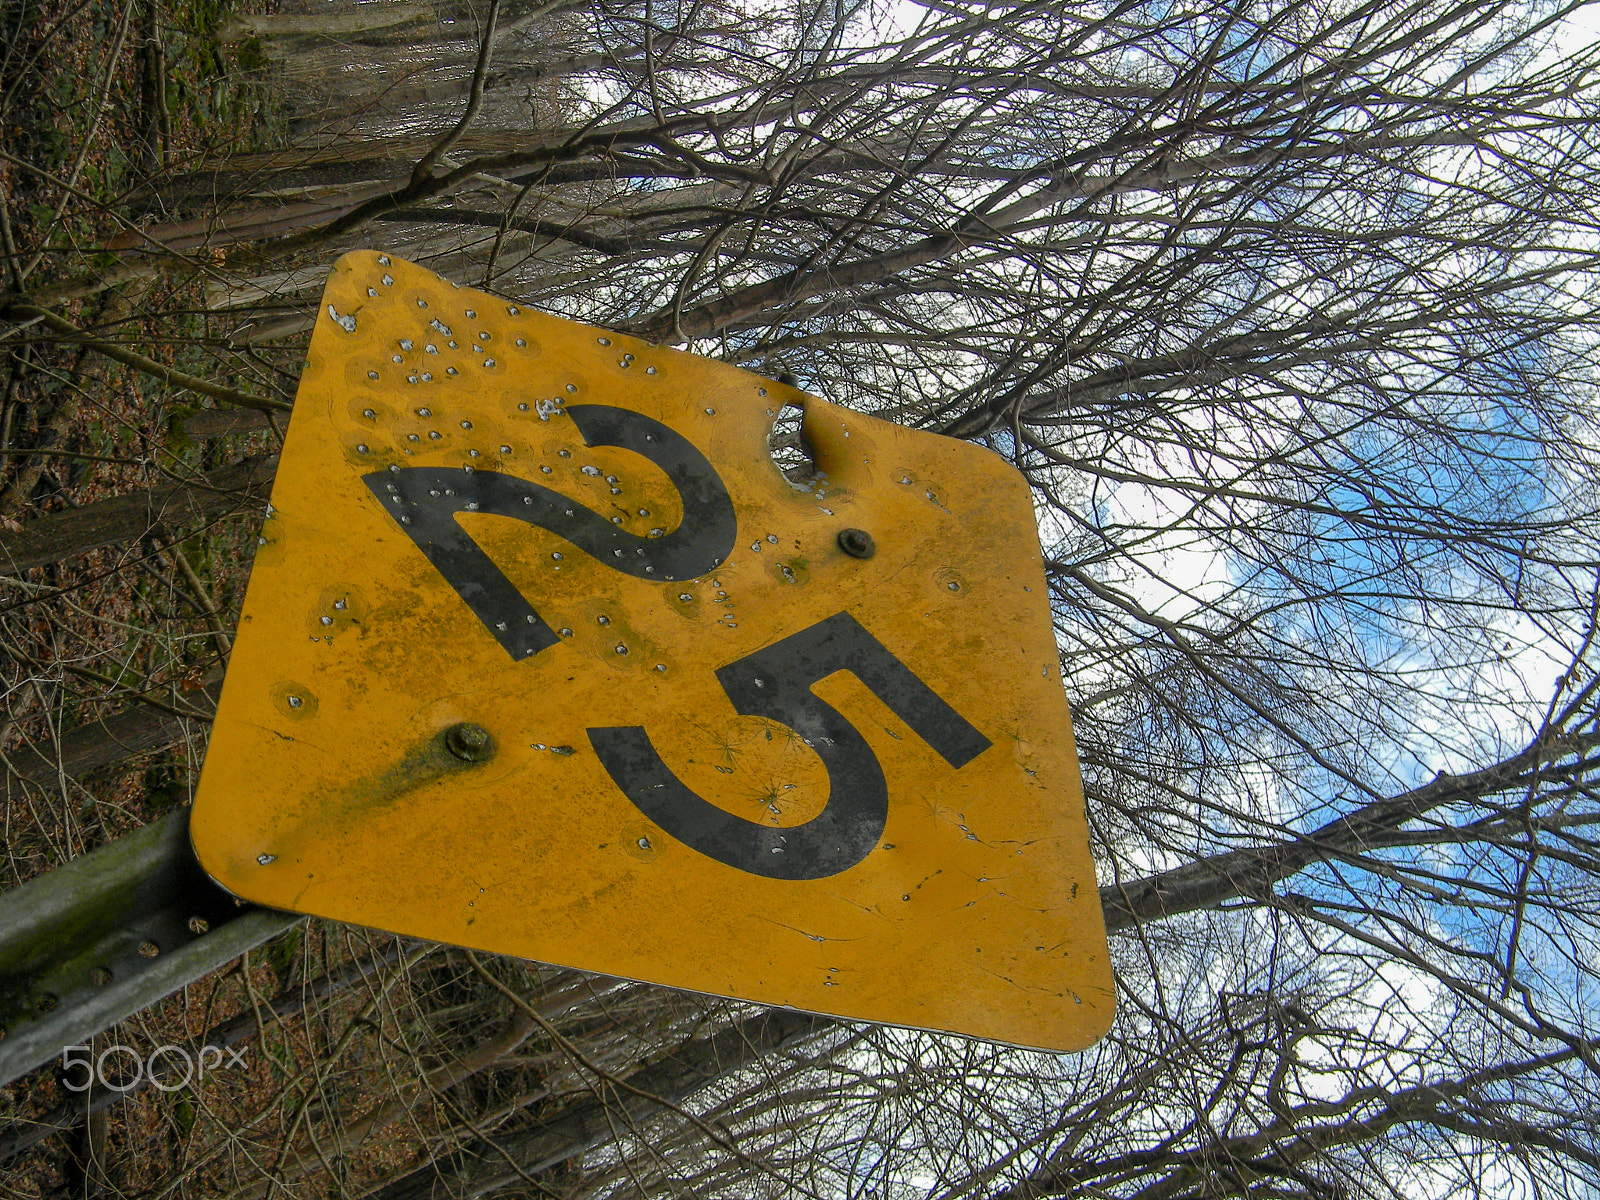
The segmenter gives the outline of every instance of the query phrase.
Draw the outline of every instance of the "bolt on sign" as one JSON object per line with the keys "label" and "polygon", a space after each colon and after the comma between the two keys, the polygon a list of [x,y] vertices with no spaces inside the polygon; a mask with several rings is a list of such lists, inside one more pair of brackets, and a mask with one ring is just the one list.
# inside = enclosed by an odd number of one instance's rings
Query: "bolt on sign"
{"label": "bolt on sign", "polygon": [[[384,255],[360,252],[339,259],[326,288],[263,530],[190,827],[201,864],[235,894],[265,905],[563,965],[850,1018],[945,1030],[1046,1049],[1081,1049],[1107,1030],[1113,1007],[1110,970],[1030,493],[1018,472],[984,448],[863,416],[730,366],[521,308]],[[799,406],[813,473],[788,478],[768,452],[772,426],[785,406]]]}

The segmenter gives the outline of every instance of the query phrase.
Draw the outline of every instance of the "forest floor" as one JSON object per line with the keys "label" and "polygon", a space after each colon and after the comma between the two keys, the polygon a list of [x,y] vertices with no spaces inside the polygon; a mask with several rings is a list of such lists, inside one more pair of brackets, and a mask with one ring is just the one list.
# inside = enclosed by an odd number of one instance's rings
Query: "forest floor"
{"label": "forest floor", "polygon": [[[7,7],[0,103],[0,219],[5,238],[5,291],[27,297],[50,295],[58,282],[113,267],[101,247],[138,217],[163,175],[273,138],[271,105],[234,48],[220,47],[211,35],[221,10],[205,3],[171,8],[97,0],[28,0]],[[27,575],[33,590],[0,604],[7,653],[18,666],[71,663],[86,686],[45,697],[41,680],[22,676],[7,699],[3,745],[55,734],[135,692],[192,694],[218,662],[215,636],[203,643],[184,627],[197,612],[209,628],[237,589],[247,565],[237,531],[221,525],[159,550],[152,544],[76,556]],[[202,416],[197,402],[39,325],[24,322],[5,346],[3,405],[0,409],[0,522],[12,533],[35,519],[223,464],[269,446],[263,423]],[[154,277],[85,297],[59,295],[58,313],[109,342],[144,350],[164,364],[203,371],[204,316],[192,282],[172,285]],[[105,838],[136,827],[177,799],[159,764],[129,764],[125,781],[94,805],[95,828],[53,828],[7,810],[5,883],[8,888]],[[199,590],[188,579],[179,558],[213,587]],[[106,646],[107,617],[127,625]],[[94,661],[107,653],[119,656],[112,670]]]}
{"label": "forest floor", "polygon": [[[52,562],[0,580],[0,657],[5,665],[0,751],[18,769],[8,773],[0,863],[6,890],[185,804],[201,752],[205,685],[219,676],[254,540],[252,512],[168,539],[152,536]],[[257,45],[220,45],[216,33],[225,11],[212,0],[20,0],[0,7],[0,215],[6,292],[33,297],[112,262],[96,249],[147,214],[161,178],[274,142],[279,133],[271,89],[263,85]],[[360,986],[318,1004],[309,1019],[263,1017],[266,1006],[361,959],[380,975],[398,956],[393,938],[311,922],[96,1039],[93,1053],[127,1045],[106,1062],[124,1084],[134,1061],[162,1045],[193,1046],[210,1030],[239,1020],[261,1023],[239,1060],[194,1083],[113,1095],[67,1091],[71,1077],[53,1063],[0,1090],[0,1197],[226,1193],[252,1182],[255,1165],[282,1157],[319,1086],[318,1104],[349,1105],[349,1093],[333,1091],[325,1063],[357,1013],[381,1036],[403,1042],[404,986],[379,1003]],[[7,321],[0,406],[0,525],[14,533],[101,499],[184,480],[273,449],[273,433],[256,414],[214,410],[73,341]],[[55,311],[106,340],[140,349],[169,366],[207,372],[210,330],[196,282],[154,277],[90,296],[56,295]],[[188,734],[174,744],[40,784],[32,751],[65,766],[72,733],[109,714],[129,710],[194,712]],[[414,1156],[427,1112],[410,1111],[390,1135],[373,1136],[359,1161],[342,1169],[345,1185],[381,1175]],[[120,1101],[84,1117],[95,1097]],[[16,1153],[47,1127],[69,1126]],[[380,1070],[391,1059],[358,1044]],[[448,967],[434,976],[447,988],[456,976]],[[378,1086],[367,1107],[380,1107],[386,1093]]]}

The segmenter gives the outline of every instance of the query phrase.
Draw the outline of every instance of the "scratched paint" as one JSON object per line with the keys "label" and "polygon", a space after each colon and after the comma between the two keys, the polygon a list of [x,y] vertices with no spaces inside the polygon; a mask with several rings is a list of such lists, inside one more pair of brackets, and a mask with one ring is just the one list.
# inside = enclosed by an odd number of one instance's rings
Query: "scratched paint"
{"label": "scratched paint", "polygon": [[[1029,492],[1015,470],[982,448],[876,421],[728,366],[541,314],[440,279],[409,263],[364,251],[341,258],[331,274],[289,430],[191,823],[202,864],[233,892],[263,904],[565,965],[854,1018],[923,1026],[1058,1050],[1085,1046],[1108,1027],[1114,1001]],[[768,457],[768,434],[784,405],[800,407],[816,475],[793,482]],[[482,764],[452,758],[443,732],[464,721],[489,730],[497,751]],[[841,529],[867,530],[877,549],[863,560],[839,548]]]}

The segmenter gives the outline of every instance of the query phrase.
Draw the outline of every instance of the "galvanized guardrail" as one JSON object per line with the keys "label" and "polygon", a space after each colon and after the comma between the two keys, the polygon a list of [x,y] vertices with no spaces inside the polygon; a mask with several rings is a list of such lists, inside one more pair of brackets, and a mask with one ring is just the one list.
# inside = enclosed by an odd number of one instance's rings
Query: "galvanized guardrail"
{"label": "galvanized guardrail", "polygon": [[200,868],[189,843],[188,810],[184,808],[0,896],[0,1086],[35,1068],[288,929],[303,917],[242,903],[211,881]]}

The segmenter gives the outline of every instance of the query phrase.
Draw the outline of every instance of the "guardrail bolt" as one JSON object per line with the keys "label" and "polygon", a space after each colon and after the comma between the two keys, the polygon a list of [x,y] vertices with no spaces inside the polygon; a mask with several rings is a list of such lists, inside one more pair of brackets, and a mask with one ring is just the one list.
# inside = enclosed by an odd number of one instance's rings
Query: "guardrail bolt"
{"label": "guardrail bolt", "polygon": [[450,752],[464,761],[479,762],[489,759],[493,754],[493,741],[487,730],[477,724],[463,722],[452,726],[446,731],[445,738],[446,745]]}
{"label": "guardrail bolt", "polygon": [[839,532],[837,539],[840,548],[853,557],[864,559],[872,557],[875,552],[875,542],[871,535],[864,530],[853,528],[847,528]]}

